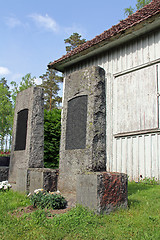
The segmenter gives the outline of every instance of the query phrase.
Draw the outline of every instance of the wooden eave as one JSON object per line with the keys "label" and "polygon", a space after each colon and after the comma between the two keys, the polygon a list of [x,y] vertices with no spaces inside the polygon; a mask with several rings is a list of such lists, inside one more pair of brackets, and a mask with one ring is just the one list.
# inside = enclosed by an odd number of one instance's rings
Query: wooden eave
{"label": "wooden eave", "polygon": [[159,28],[160,28],[160,13],[159,13],[131,27],[125,30],[123,30],[117,34],[90,47],[80,52],[62,60],[58,62],[52,63],[47,66],[50,68],[52,68],[61,72],[65,72],[65,69],[69,68],[73,65],[92,57],[102,53],[118,46],[125,43],[125,42],[130,41],[136,38],[146,34]]}

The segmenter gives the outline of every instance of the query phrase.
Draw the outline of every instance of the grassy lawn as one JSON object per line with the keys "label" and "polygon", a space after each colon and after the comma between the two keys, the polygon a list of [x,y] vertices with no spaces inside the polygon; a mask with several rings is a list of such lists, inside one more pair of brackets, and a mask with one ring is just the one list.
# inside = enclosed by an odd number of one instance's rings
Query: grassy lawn
{"label": "grassy lawn", "polygon": [[31,240],[52,239],[63,239],[67,240],[78,239],[104,239],[102,240],[111,239],[115,239],[119,240],[124,239],[137,239],[160,240],[160,185],[153,185],[141,183],[129,183],[128,192],[128,196],[129,202],[127,210],[119,210],[108,215],[96,215],[82,207],[78,205],[76,208],[72,209],[66,213],[56,215],[52,218],[47,218],[48,213],[41,209],[31,213],[23,214],[21,217],[11,214],[17,208],[30,205],[29,199],[24,195],[19,193],[15,193],[11,191],[7,192],[0,192],[0,240],[11,240],[13,239],[18,240],[27,239]]}

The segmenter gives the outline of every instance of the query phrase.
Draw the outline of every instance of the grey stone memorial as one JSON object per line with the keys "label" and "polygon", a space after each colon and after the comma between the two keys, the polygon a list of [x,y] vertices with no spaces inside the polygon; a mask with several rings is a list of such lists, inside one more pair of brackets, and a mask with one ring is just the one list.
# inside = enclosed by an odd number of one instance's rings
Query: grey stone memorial
{"label": "grey stone memorial", "polygon": [[[26,179],[26,175],[19,175],[20,171],[25,170],[29,168],[43,168],[44,141],[44,121],[43,114],[44,110],[43,105],[43,89],[38,87],[32,87],[18,93],[16,100],[16,105],[15,109],[13,130],[12,139],[12,145],[10,161],[9,177],[9,181],[12,185],[13,189],[22,191],[22,187],[25,191],[26,187],[19,186],[20,184],[25,185]],[[20,181],[20,176],[22,177]]]}
{"label": "grey stone memorial", "polygon": [[76,193],[76,188],[77,174],[81,174],[87,171],[105,171],[106,167],[106,108],[105,85],[105,77],[104,70],[99,67],[93,67],[70,73],[65,80],[65,91],[63,104],[62,123],[61,143],[60,152],[60,164],[59,169],[58,188],[64,195],[72,193]]}

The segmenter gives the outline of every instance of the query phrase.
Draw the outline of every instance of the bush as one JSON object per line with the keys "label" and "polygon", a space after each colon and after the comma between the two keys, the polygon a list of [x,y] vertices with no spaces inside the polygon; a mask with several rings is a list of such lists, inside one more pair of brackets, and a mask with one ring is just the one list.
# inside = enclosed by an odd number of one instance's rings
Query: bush
{"label": "bush", "polygon": [[31,198],[31,203],[32,203],[34,207],[42,208],[42,209],[46,208],[57,209],[62,209],[66,207],[67,202],[63,196],[59,194],[54,193],[54,194],[49,193],[41,191],[37,192],[39,193],[35,193],[31,196],[30,200]]}
{"label": "bush", "polygon": [[54,109],[50,111],[44,110],[44,166],[48,168],[52,168],[54,169],[59,167],[59,150],[60,144],[61,126],[61,110],[57,109]]}

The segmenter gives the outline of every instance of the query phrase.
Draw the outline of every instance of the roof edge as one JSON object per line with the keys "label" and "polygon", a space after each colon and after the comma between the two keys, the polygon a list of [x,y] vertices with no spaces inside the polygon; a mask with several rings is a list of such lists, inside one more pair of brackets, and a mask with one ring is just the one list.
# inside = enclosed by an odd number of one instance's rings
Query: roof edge
{"label": "roof edge", "polygon": [[[98,54],[99,54],[105,50],[108,50],[119,45],[124,43],[126,41],[134,39],[136,37],[144,34],[159,27],[160,25],[160,2],[156,0],[153,0],[150,4],[146,5],[146,6],[119,23],[108,30],[97,36],[91,40],[79,46],[75,49],[63,56],[59,59],[53,62],[48,65],[49,68],[53,68],[59,71],[64,72],[65,68],[69,67],[70,65],[74,64]],[[118,28],[121,23],[126,24],[127,19],[130,19],[130,23],[132,19],[133,18],[140,14],[142,10],[146,10],[149,5],[151,6],[151,4],[158,5],[158,9],[151,9],[152,11],[154,10],[154,14],[150,14],[145,17],[138,19],[138,22],[130,24],[126,27],[121,27],[119,30]],[[111,34],[111,29],[112,31],[114,30],[113,34]],[[106,36],[108,33],[109,37]],[[90,47],[90,42],[92,43]],[[116,30],[117,27],[117,32]]]}

